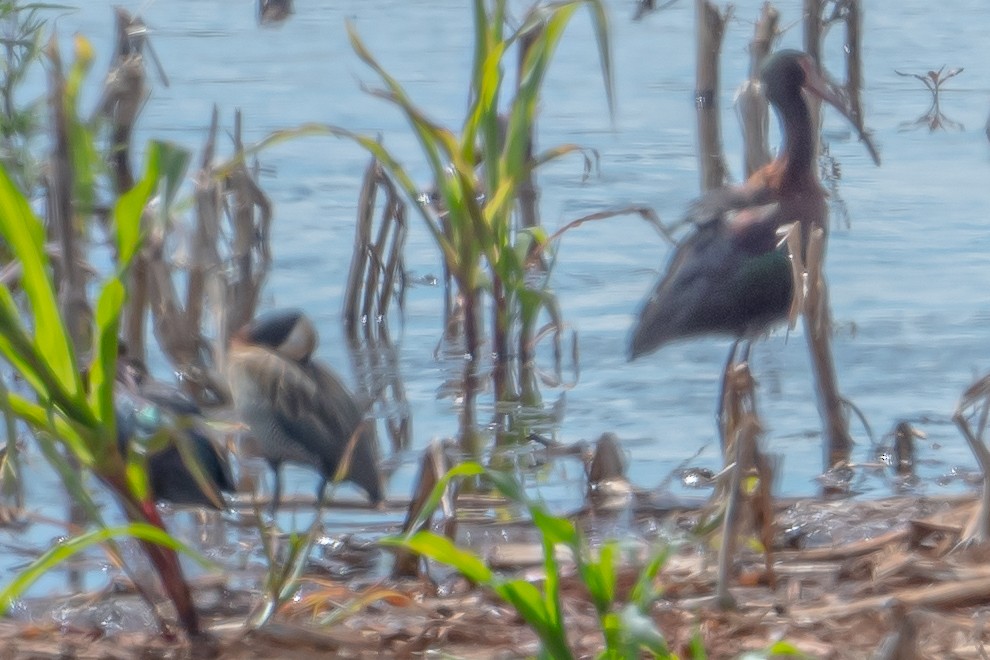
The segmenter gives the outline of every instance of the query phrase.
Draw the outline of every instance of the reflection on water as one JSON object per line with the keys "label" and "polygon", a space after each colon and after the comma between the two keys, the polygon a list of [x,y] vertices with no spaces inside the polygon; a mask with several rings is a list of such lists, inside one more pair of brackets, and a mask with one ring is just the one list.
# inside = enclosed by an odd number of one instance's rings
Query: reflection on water
{"label": "reflection on water", "polygon": [[961,123],[949,118],[942,110],[940,103],[941,87],[943,83],[963,72],[963,68],[954,68],[945,73],[944,65],[936,71],[930,70],[923,75],[895,71],[898,75],[906,77],[913,77],[922,82],[931,94],[931,103],[928,109],[915,120],[902,122],[901,126],[902,130],[910,130],[926,126],[932,132],[939,130],[966,130]]}
{"label": "reflection on water", "polygon": [[[983,35],[990,8],[935,13],[922,0],[908,0],[885,12],[871,6],[864,18],[865,113],[885,161],[879,169],[833,115],[824,117],[830,153],[841,165],[838,186],[852,225],[836,227],[830,238],[828,271],[835,322],[856,332],[837,334],[833,348],[842,388],[880,436],[904,420],[927,436],[915,446],[916,471],[928,492],[959,490],[974,461],[948,418],[961,391],[990,365],[990,305],[986,291],[990,234],[987,224],[988,145],[970,131],[901,132],[902,124],[915,118],[917,90],[894,71],[923,71],[942,60],[966,68],[965,86],[944,90],[940,107],[962,126],[983,126],[990,94],[989,44]],[[242,110],[248,144],[279,128],[319,120],[380,136],[414,174],[426,177],[414,136],[394,108],[361,92],[360,82],[373,80],[349,49],[344,26],[350,20],[382,63],[440,123],[456,125],[464,111],[471,14],[462,2],[334,1],[297,4],[292,18],[274,28],[258,28],[253,6],[216,0],[127,3],[144,17],[171,85],[155,87],[142,118],[136,145],[153,136],[199,148],[214,104]],[[719,469],[721,463],[714,421],[715,396],[727,341],[707,339],[677,344],[632,365],[625,361],[627,333],[638,304],[664,264],[670,249],[645,222],[631,217],[584,225],[562,239],[552,279],[564,317],[579,335],[581,376],[573,387],[542,392],[558,419],[548,430],[559,442],[572,443],[614,431],[628,454],[631,483],[650,490],[665,482],[674,468]],[[692,3],[682,2],[633,23],[629,3],[613,2],[612,11],[618,114],[609,121],[588,21],[577,20],[560,46],[541,108],[539,146],[576,142],[600,151],[601,175],[584,182],[578,159],[555,162],[539,173],[542,221],[550,231],[588,213],[631,204],[651,205],[666,220],[674,220],[698,192],[694,139]],[[271,175],[263,182],[275,205],[272,272],[261,305],[305,308],[323,336],[319,357],[343,371],[349,360],[340,318],[366,153],[353,145],[321,137],[280,143],[261,156]],[[782,455],[782,493],[814,494],[821,463],[819,429],[804,338],[800,329],[757,344],[752,357],[769,452]],[[414,430],[410,446],[397,454],[388,493],[401,498],[410,492],[420,450],[431,440],[456,433],[456,400],[437,396],[450,368],[434,357],[443,305],[441,288],[416,285],[405,290],[404,321],[390,334]],[[734,85],[747,77],[747,44],[761,1],[735,2],[738,23],[728,26],[722,61],[724,136],[730,172],[741,178],[742,143],[730,115]],[[583,494],[583,474],[574,462],[562,461],[528,473],[532,488],[561,511]],[[60,35],[87,34],[105,59],[112,43],[112,11],[103,3],[79,2],[80,9],[59,19]],[[410,222],[404,258],[410,279],[438,277],[442,268],[431,239],[415,218]],[[50,513],[65,510],[51,481],[31,481],[26,492],[29,509]],[[340,526],[398,522],[398,514],[333,513]],[[4,542],[44,549],[66,530],[38,524],[30,538]],[[287,495],[313,490],[315,476],[300,469],[286,471]],[[870,441],[853,420],[854,460],[873,461]],[[873,471],[856,485],[867,494],[891,493],[890,483]],[[800,1],[778,2],[785,26],[800,18]],[[782,46],[799,47],[799,32],[784,34]],[[45,474],[36,455],[26,467]],[[479,419],[494,419],[494,410],[480,410]],[[20,561],[10,552],[7,570]]]}

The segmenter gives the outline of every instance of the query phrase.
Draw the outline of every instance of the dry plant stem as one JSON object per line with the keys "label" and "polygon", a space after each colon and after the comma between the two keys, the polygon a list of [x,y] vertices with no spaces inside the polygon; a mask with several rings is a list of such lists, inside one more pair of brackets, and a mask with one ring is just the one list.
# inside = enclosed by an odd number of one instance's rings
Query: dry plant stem
{"label": "dry plant stem", "polygon": [[[831,0],[804,0],[804,51],[812,57],[822,71],[822,45],[825,33],[825,26],[823,17],[824,7]],[[812,95],[806,95],[806,100],[811,118],[813,127],[821,127],[821,102]]]}
{"label": "dry plant stem", "polygon": [[[716,601],[721,608],[728,609],[734,607],[735,602],[728,588],[736,540],[741,530],[744,513],[740,507],[742,477],[757,468],[761,462],[756,444],[761,429],[756,414],[755,384],[749,369],[747,349],[744,360],[733,366],[728,377],[726,400],[726,433],[728,444],[726,459],[730,451],[733,455],[733,464],[728,491],[725,495],[725,505],[721,545],[718,558],[718,576],[716,588]],[[749,521],[753,516],[745,516]]]}
{"label": "dry plant stem", "polygon": [[721,543],[718,556],[718,573],[716,587],[716,602],[721,609],[731,609],[735,607],[735,600],[729,590],[729,582],[735,546],[735,542],[739,529],[739,506],[741,482],[744,468],[742,463],[743,455],[743,440],[741,435],[734,439],[735,451],[735,463],[730,475],[729,485],[724,514]]}
{"label": "dry plant stem", "polygon": [[[77,355],[82,356],[89,348],[89,329],[91,325],[91,314],[86,293],[85,275],[80,266],[82,255],[81,237],[76,227],[73,195],[75,175],[70,154],[69,119],[67,115],[65,93],[66,83],[57,42],[54,35],[49,42],[47,52],[49,63],[48,78],[52,149],[47,180],[47,226],[59,248],[61,258],[53,261],[53,278],[58,288],[59,310]],[[86,511],[77,501],[69,499],[68,519],[73,523],[82,526],[89,520]],[[78,590],[81,586],[81,575],[74,571],[69,575],[72,586]],[[70,453],[67,460],[78,469],[78,463]]]}
{"label": "dry plant stem", "polygon": [[[402,252],[407,234],[406,207],[393,183],[384,173],[379,163],[373,158],[366,170],[358,203],[358,213],[354,247],[344,300],[343,314],[346,333],[353,348],[361,343],[359,329],[363,327],[364,338],[370,345],[387,339],[387,316],[394,296],[398,295],[400,308],[404,291]],[[374,232],[376,207],[380,189],[385,192],[378,229]]]}
{"label": "dry plant stem", "polygon": [[49,107],[52,123],[52,136],[51,173],[48,179],[48,203],[49,225],[60,248],[61,259],[56,262],[55,281],[59,283],[60,310],[76,350],[80,354],[89,349],[89,329],[91,325],[91,311],[87,300],[85,272],[81,266],[83,257],[80,234],[76,228],[73,198],[74,173],[70,154],[68,118],[66,114],[65,83],[60,54],[56,41],[53,37],[48,46],[49,70]]}
{"label": "dry plant stem", "polygon": [[133,130],[139,113],[146,97],[145,86],[146,77],[143,58],[140,52],[132,47],[131,30],[144,26],[124,9],[117,6],[115,10],[117,39],[103,94],[97,113],[111,121],[111,154],[110,163],[118,196],[133,187],[134,183],[130,154]]}
{"label": "dry plant stem", "polygon": [[[985,376],[967,389],[954,414],[953,420],[966,440],[980,467],[983,477],[983,487],[980,505],[964,531],[960,543],[965,544],[972,542],[982,543],[990,539],[990,452],[984,442],[983,433],[983,423],[990,408],[990,376]],[[970,420],[979,413],[980,421],[975,432],[970,426]]]}
{"label": "dry plant stem", "polygon": [[[198,323],[194,325],[188,306],[183,306],[173,278],[172,268],[165,253],[164,236],[159,232],[149,236],[144,250],[149,264],[149,290],[154,320],[154,332],[162,349],[176,368],[187,373],[201,358],[203,344]],[[204,151],[202,165],[196,183],[195,199],[197,219],[187,286],[187,301],[202,293],[202,282],[208,269],[217,267],[219,263],[215,242],[219,234],[220,192],[212,174],[212,164],[218,120],[217,112],[214,108],[210,129]],[[199,392],[193,391],[193,395],[199,398]]]}
{"label": "dry plant stem", "polygon": [[[358,202],[358,211],[354,246],[344,299],[343,318],[350,356],[362,391],[367,397],[385,402],[385,423],[394,450],[399,451],[408,445],[411,435],[411,423],[408,404],[400,374],[397,356],[388,332],[388,313],[395,297],[401,310],[404,293],[404,267],[402,255],[407,232],[406,207],[401,196],[376,159],[372,158],[366,169]],[[375,232],[375,213],[380,192],[384,193],[379,227]]]}
{"label": "dry plant stem", "polygon": [[750,44],[750,63],[749,80],[745,83],[737,99],[737,107],[743,132],[745,161],[744,166],[746,178],[771,160],[769,145],[769,111],[767,101],[759,90],[758,81],[762,63],[771,50],[778,36],[779,12],[767,1],[763,6],[760,17],[756,24],[753,39]]}
{"label": "dry plant stem", "polygon": [[825,433],[824,468],[828,469],[849,461],[853,444],[848,428],[848,419],[838,387],[831,347],[831,336],[832,326],[826,281],[823,272],[826,236],[823,228],[814,228],[808,244],[808,282],[803,315],[817,397],[817,402]]}
{"label": "dry plant stem", "polygon": [[858,0],[844,0],[844,10],[846,33],[846,87],[852,116],[859,121],[862,116],[861,94],[862,82],[861,36],[862,32],[862,17]]}
{"label": "dry plant stem", "polygon": [[[272,206],[266,195],[257,184],[244,159],[244,145],[242,139],[242,114],[238,109],[235,113],[234,145],[235,149],[235,164],[228,174],[224,183],[226,190],[232,193],[234,207],[231,216],[233,232],[232,256],[235,278],[225,305],[229,326],[234,331],[253,319],[261,289],[270,268],[271,258],[269,239],[272,216]],[[200,288],[200,295],[190,297],[188,304],[197,316],[193,319],[199,328],[201,310],[198,306],[204,298],[204,290]],[[210,227],[207,236],[215,241],[210,246],[216,246],[219,237]],[[203,255],[205,259],[214,259],[217,250],[213,247]]]}
{"label": "dry plant stem", "polygon": [[[415,530],[413,525],[428,502],[433,489],[447,471],[446,461],[440,444],[434,440],[427,448],[420,464],[420,469],[412,499],[407,510],[402,529],[403,536],[409,536],[429,526],[433,516],[431,515]],[[405,549],[395,549],[395,560],[392,570],[392,577],[396,579],[420,576],[420,556]],[[454,530],[447,530],[450,534]]]}
{"label": "dry plant stem", "polygon": [[[371,278],[369,265],[372,242],[371,238],[374,219],[375,204],[378,188],[378,171],[380,167],[376,159],[372,158],[366,170],[359,196],[354,246],[344,301],[343,317],[347,336],[353,346],[360,345],[359,329],[362,324],[362,316],[360,306],[364,290],[369,287],[366,282]],[[367,318],[366,323],[370,324],[371,320]],[[366,327],[365,334],[369,333]]]}
{"label": "dry plant stem", "polygon": [[[240,130],[240,114],[235,115],[235,158],[224,180],[220,179],[213,165],[218,127],[218,110],[214,108],[209,132],[196,182],[195,200],[196,218],[184,302],[176,287],[171,266],[164,251],[164,236],[160,233],[149,237],[145,251],[149,265],[149,288],[156,338],[172,363],[184,376],[182,383],[199,402],[213,403],[226,397],[226,388],[208,362],[207,340],[203,336],[205,305],[211,291],[221,290],[217,313],[223,331],[216,341],[222,348],[231,333],[253,317],[259,293],[270,266],[270,253],[267,247],[271,216],[270,204],[255,183],[244,162]],[[226,270],[220,256],[221,228],[226,188],[231,191],[234,206],[230,216],[232,235],[229,250],[233,266],[231,280],[218,281]],[[254,208],[260,209],[258,219],[254,214]],[[222,349],[214,353],[222,356]]]}
{"label": "dry plant stem", "polygon": [[[144,59],[139,50],[132,48],[131,30],[138,22],[125,10],[119,7],[115,9],[117,40],[102,98],[96,113],[111,121],[111,166],[116,194],[120,196],[134,186],[134,180],[130,157],[133,130],[146,96]],[[148,307],[148,267],[146,254],[142,251],[135,256],[128,271],[128,296],[121,324],[122,336],[130,356],[142,360],[146,359],[145,315]]]}
{"label": "dry plant stem", "polygon": [[703,192],[723,186],[728,179],[721,139],[718,102],[719,78],[719,60],[726,21],[731,14],[731,7],[722,14],[715,5],[707,0],[696,0],[697,63],[695,99],[698,123],[699,151],[701,178],[700,185]]}

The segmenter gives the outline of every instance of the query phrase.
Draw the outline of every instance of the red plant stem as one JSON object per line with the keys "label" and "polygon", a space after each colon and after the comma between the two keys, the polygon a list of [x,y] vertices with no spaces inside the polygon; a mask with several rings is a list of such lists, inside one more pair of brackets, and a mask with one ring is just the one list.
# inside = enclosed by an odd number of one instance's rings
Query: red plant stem
{"label": "red plant stem", "polygon": [[[167,595],[175,607],[179,622],[189,637],[194,638],[202,635],[199,620],[193,601],[191,591],[182,572],[177,553],[173,549],[148,541],[138,541],[158,574]],[[125,514],[130,522],[148,523],[167,533],[167,529],[157,510],[154,502],[150,499],[141,501],[134,496],[125,481],[104,475],[103,480],[118,496],[122,501]]]}

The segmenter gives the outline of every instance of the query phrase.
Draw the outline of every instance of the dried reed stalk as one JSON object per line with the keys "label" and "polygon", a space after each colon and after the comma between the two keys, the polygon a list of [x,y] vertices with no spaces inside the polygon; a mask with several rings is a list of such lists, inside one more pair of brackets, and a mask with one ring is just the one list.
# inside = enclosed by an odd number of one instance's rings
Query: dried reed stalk
{"label": "dried reed stalk", "polygon": [[[148,95],[142,48],[146,31],[144,23],[119,6],[115,11],[117,36],[102,96],[95,113],[110,123],[111,154],[110,163],[116,195],[121,195],[132,188],[135,182],[130,156],[133,131],[140,111]],[[145,317],[148,304],[148,266],[145,252],[139,252],[133,260],[127,275],[128,298],[122,315],[121,326],[122,339],[130,355],[142,361],[146,359]]]}
{"label": "dried reed stalk", "polygon": [[960,544],[983,543],[990,539],[990,452],[985,441],[985,434],[990,413],[990,375],[983,377],[968,387],[961,397],[953,416],[953,420],[963,435],[975,457],[983,475],[983,487],[980,505],[967,525],[960,539]]}
{"label": "dried reed stalk", "polygon": [[[428,527],[433,517],[432,513],[420,525],[413,527],[416,521],[429,501],[431,493],[448,470],[447,462],[440,444],[434,440],[426,449],[420,465],[420,469],[412,499],[407,510],[401,533],[408,536]],[[419,576],[421,562],[418,554],[402,549],[395,549],[396,556],[392,571],[392,578],[415,577]],[[450,514],[453,509],[449,493],[445,493],[441,501],[450,522],[445,531],[450,538],[454,538],[456,519]]]}
{"label": "dried reed stalk", "polygon": [[48,227],[57,246],[60,259],[55,260],[55,281],[59,283],[60,311],[78,355],[86,355],[89,350],[92,313],[86,291],[86,272],[82,265],[84,261],[84,244],[73,198],[75,175],[71,155],[69,118],[66,113],[66,85],[60,53],[56,39],[52,37],[47,47],[49,80],[49,108],[52,125],[52,149],[50,157],[50,173],[46,180]]}
{"label": "dried reed stalk", "polygon": [[807,281],[803,312],[804,323],[816,388],[816,398],[825,433],[824,462],[826,469],[848,462],[850,458],[853,442],[849,432],[848,416],[845,407],[845,403],[839,392],[831,345],[832,322],[826,281],[823,271],[826,236],[824,228],[814,228],[809,239],[806,277]]}
{"label": "dried reed stalk", "polygon": [[721,139],[718,97],[719,83],[719,59],[726,23],[732,12],[731,5],[723,13],[709,0],[696,0],[697,60],[695,102],[697,112],[701,179],[700,184],[703,192],[724,186],[728,176]]}
{"label": "dried reed stalk", "polygon": [[750,44],[750,62],[749,79],[743,85],[737,95],[736,106],[743,134],[744,144],[744,169],[746,178],[771,160],[769,144],[769,112],[768,103],[759,88],[759,75],[764,60],[771,51],[778,36],[779,13],[769,2],[765,2],[762,8],[760,17],[756,24],[753,38]]}
{"label": "dried reed stalk", "polygon": [[[718,575],[716,589],[716,602],[723,608],[733,608],[735,601],[728,589],[736,540],[740,534],[757,534],[763,546],[766,572],[772,586],[776,584],[773,569],[774,512],[771,491],[775,464],[759,450],[759,437],[763,434],[762,424],[758,415],[754,379],[749,368],[747,347],[743,360],[736,364],[729,363],[724,385],[724,455],[734,457],[729,469],[729,484],[717,489],[713,499],[725,501],[721,543],[718,556]],[[743,476],[756,475],[759,486],[749,495],[743,495]],[[741,508],[739,502],[745,496],[752,506]]]}
{"label": "dried reed stalk", "polygon": [[[394,450],[398,451],[408,446],[411,439],[411,415],[398,363],[397,353],[391,341],[388,321],[393,302],[402,310],[405,292],[405,275],[403,251],[408,230],[405,204],[393,183],[385,174],[377,160],[372,159],[366,170],[359,198],[354,248],[344,298],[343,320],[350,349],[349,353],[359,382],[359,390],[370,400],[382,401],[385,413],[385,424]],[[380,213],[376,214],[381,192],[384,196]]]}
{"label": "dried reed stalk", "polygon": [[[404,265],[402,254],[408,230],[405,205],[390,179],[385,175],[377,161],[373,159],[366,170],[359,198],[354,250],[345,293],[343,316],[347,337],[355,346],[361,342],[361,335],[370,344],[389,340],[387,316],[394,298],[402,309],[405,294]],[[379,218],[378,229],[374,232],[377,201],[380,191],[384,191],[384,200]]]}
{"label": "dried reed stalk", "polygon": [[[186,272],[186,287],[184,298],[175,284],[172,262],[165,251],[165,234],[169,226],[158,227],[149,236],[144,249],[148,261],[149,295],[155,335],[162,349],[182,377],[182,384],[197,401],[208,405],[227,400],[226,385],[217,372],[222,368],[223,349],[231,334],[254,316],[259,294],[270,267],[269,233],[272,216],[271,205],[245,164],[239,112],[235,116],[234,157],[222,167],[214,165],[219,112],[214,108],[196,182],[195,199],[196,219],[188,263],[184,264]],[[206,311],[212,296],[218,329],[213,347],[205,334]],[[225,217],[230,228],[230,237],[221,229]],[[221,254],[230,254],[225,262]],[[226,202],[232,199],[232,209]]]}

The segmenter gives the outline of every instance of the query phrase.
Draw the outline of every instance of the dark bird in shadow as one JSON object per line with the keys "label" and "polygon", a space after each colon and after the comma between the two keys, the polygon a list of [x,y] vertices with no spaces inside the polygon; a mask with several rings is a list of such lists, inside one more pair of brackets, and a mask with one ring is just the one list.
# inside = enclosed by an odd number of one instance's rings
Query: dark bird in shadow
{"label": "dark bird in shadow", "polygon": [[[176,504],[225,509],[222,492],[233,493],[236,489],[228,463],[216,446],[196,425],[202,414],[200,408],[178,388],[152,378],[143,362],[123,355],[118,360],[115,394],[115,402],[118,446],[126,454],[129,442],[135,442],[140,437],[149,438],[165,430],[170,440],[165,448],[148,450],[147,469],[151,490],[157,500]],[[201,478],[197,478],[188,464],[189,460],[196,460]],[[188,451],[185,457],[178,446],[183,441]]]}
{"label": "dark bird in shadow", "polygon": [[733,363],[740,341],[758,337],[787,317],[792,298],[793,278],[787,250],[781,247],[778,229],[799,222],[804,243],[814,227],[827,228],[826,192],[821,185],[814,165],[818,136],[804,93],[835,106],[855,127],[877,165],[880,158],[857,117],[853,117],[842,96],[818,71],[813,59],[800,51],[784,50],[769,56],[760,75],[763,92],[778,116],[782,127],[783,145],[775,159],[752,174],[743,185],[722,187],[708,192],[689,207],[684,223],[693,226],[692,231],[675,249],[666,270],[639,311],[629,342],[628,355],[630,360],[652,352],[673,341],[704,335],[725,335],[735,339],[726,368]]}
{"label": "dark bird in shadow", "polygon": [[274,473],[274,487],[271,510],[277,509],[282,489],[280,470],[282,463],[291,462],[314,468],[321,476],[316,498],[322,503],[328,483],[332,482],[346,457],[346,472],[342,478],[363,489],[374,506],[382,501],[382,482],[378,462],[375,423],[365,418],[363,409],[334,373],[311,357],[319,340],[312,322],[296,309],[268,313],[241,328],[231,339],[227,361],[228,379],[237,415],[246,425],[260,455],[268,462]]}

